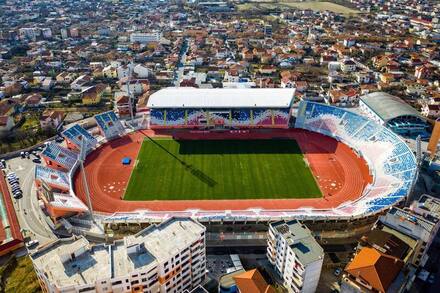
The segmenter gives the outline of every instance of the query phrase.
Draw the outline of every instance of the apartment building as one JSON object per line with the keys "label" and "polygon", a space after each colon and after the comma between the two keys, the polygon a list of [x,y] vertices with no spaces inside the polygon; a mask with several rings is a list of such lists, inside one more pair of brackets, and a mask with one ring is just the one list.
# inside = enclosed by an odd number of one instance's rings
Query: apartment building
{"label": "apartment building", "polygon": [[427,252],[431,244],[435,239],[438,230],[440,211],[440,200],[428,195],[422,195],[418,201],[413,202],[409,210],[404,210],[394,207],[389,210],[386,214],[380,217],[370,232],[363,236],[358,244],[357,251],[345,269],[341,285],[341,292],[351,293],[356,292],[407,292],[412,285],[418,272],[417,268],[424,265],[428,258]]}
{"label": "apartment building", "polygon": [[110,245],[101,244],[92,246],[84,237],[74,237],[66,239],[60,239],[37,250],[31,257],[43,292],[109,292],[120,293],[124,292],[169,293],[178,293],[195,288],[203,283],[205,279],[206,264],[205,245],[205,227],[194,220],[187,218],[172,218],[159,225],[153,225],[136,234],[117,241]]}
{"label": "apartment building", "polygon": [[423,266],[428,259],[428,250],[436,235],[439,228],[440,223],[438,218],[431,216],[427,217],[394,207],[388,211],[388,213],[380,217],[376,225],[376,227],[384,231],[392,233],[398,237],[414,244],[409,245],[413,248],[414,252],[411,260],[409,261],[416,266]]}
{"label": "apartment building", "polygon": [[162,37],[162,33],[158,32],[154,32],[152,33],[134,33],[130,34],[130,42],[133,43],[137,42],[143,44],[154,42],[158,42],[160,41]]}
{"label": "apartment building", "polygon": [[324,252],[322,248],[316,241],[308,228],[295,219],[291,221],[278,221],[269,225],[267,256],[270,262],[275,268],[275,270],[284,281],[284,286],[291,292],[295,292],[312,293],[316,291],[320,275],[324,257]]}

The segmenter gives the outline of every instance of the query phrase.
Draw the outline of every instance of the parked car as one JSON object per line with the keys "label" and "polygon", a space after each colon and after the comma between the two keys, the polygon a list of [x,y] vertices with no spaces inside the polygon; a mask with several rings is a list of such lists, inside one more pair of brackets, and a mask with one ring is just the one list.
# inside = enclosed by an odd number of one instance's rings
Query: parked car
{"label": "parked car", "polygon": [[39,244],[39,241],[35,239],[36,240],[32,240],[26,243],[26,247],[28,248],[32,248],[31,247]]}
{"label": "parked car", "polygon": [[20,154],[21,158],[25,158],[25,152],[21,151],[23,152],[20,152]]}
{"label": "parked car", "polygon": [[16,178],[16,174],[13,172],[9,173],[8,172],[7,178]]}
{"label": "parked car", "polygon": [[335,277],[336,276],[339,276],[340,275],[342,270],[340,268],[336,268],[334,272]]}
{"label": "parked car", "polygon": [[41,159],[37,158],[34,158],[32,161],[32,162],[37,164],[41,163]]}

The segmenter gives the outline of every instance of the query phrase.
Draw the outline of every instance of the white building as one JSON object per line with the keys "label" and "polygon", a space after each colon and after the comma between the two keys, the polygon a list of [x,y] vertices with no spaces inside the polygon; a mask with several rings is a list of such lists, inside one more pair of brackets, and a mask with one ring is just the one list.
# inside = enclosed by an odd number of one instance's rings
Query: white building
{"label": "white building", "polygon": [[44,292],[112,292],[116,293],[129,292],[173,292],[177,293],[192,289],[203,283],[205,279],[206,262],[205,249],[205,227],[192,219],[186,218],[172,218],[159,225],[153,225],[136,234],[117,241],[110,245],[101,244],[92,246],[84,237],[64,239],[60,239],[37,250],[31,257],[38,277]]}
{"label": "white building", "polygon": [[158,32],[154,32],[152,33],[134,33],[130,34],[130,41],[131,43],[138,42],[143,44],[153,42],[158,42],[160,41],[162,37],[162,33]]}
{"label": "white building", "polygon": [[43,28],[42,30],[42,34],[44,38],[48,39],[52,38],[52,32],[51,28]]}
{"label": "white building", "polygon": [[282,221],[269,224],[269,230],[267,256],[271,264],[275,266],[275,270],[284,281],[284,286],[291,292],[315,293],[320,276],[322,266],[324,257],[324,252],[321,246],[317,243],[309,229],[296,220],[288,221]]}
{"label": "white building", "polygon": [[147,78],[153,75],[153,73],[151,69],[141,64],[136,64],[133,69],[133,73],[137,75],[138,78]]}
{"label": "white building", "polygon": [[342,72],[347,73],[356,71],[356,63],[352,60],[345,60],[341,62],[341,68]]}

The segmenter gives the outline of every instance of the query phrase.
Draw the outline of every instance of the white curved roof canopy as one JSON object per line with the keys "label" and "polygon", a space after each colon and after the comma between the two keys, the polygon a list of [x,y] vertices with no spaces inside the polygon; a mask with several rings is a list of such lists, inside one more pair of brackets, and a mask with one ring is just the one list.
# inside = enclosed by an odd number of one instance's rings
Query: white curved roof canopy
{"label": "white curved roof canopy", "polygon": [[157,108],[247,108],[285,108],[290,107],[295,93],[295,89],[270,89],[272,88],[230,89],[221,88],[217,89],[202,89],[186,87],[170,87],[158,91],[152,94],[149,98],[147,106],[152,109]]}

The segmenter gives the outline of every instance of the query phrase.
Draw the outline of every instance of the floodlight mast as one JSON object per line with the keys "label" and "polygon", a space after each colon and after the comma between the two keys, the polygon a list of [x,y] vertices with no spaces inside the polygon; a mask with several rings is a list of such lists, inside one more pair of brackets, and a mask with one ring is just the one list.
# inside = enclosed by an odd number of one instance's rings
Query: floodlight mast
{"label": "floodlight mast", "polygon": [[133,108],[133,95],[131,91],[130,86],[132,79],[133,66],[133,62],[132,60],[128,66],[128,77],[126,83],[127,91],[129,99],[129,108],[131,121],[133,121],[134,117]]}
{"label": "floodlight mast", "polygon": [[90,191],[89,191],[87,179],[84,167],[84,162],[86,157],[87,151],[87,144],[84,136],[83,136],[81,141],[81,145],[80,150],[79,159],[83,181],[83,186],[86,194],[89,211],[93,222],[95,222],[92,204],[90,195]]}

